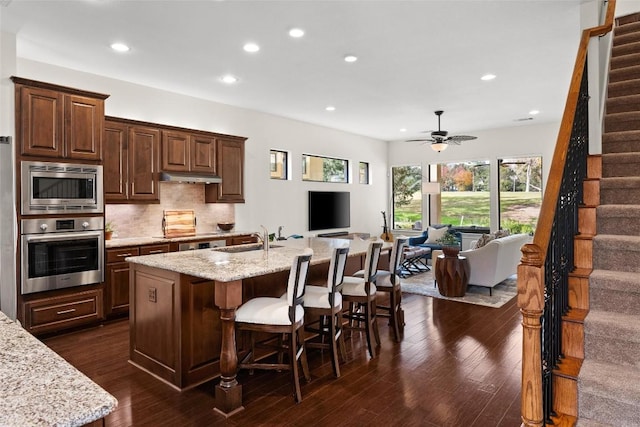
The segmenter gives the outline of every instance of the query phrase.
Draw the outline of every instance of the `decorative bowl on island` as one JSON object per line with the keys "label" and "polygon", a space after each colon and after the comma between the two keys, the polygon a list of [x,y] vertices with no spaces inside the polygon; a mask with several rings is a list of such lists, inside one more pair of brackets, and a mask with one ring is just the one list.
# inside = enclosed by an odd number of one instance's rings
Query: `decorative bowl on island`
{"label": "decorative bowl on island", "polygon": [[224,222],[220,223],[217,223],[218,228],[219,228],[224,231],[229,231],[233,229],[235,225],[235,223],[233,222]]}

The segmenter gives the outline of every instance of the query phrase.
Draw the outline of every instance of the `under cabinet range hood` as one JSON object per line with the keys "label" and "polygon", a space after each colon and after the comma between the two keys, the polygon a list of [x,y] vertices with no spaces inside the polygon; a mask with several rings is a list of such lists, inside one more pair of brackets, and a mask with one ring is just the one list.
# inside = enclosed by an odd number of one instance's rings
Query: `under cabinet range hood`
{"label": "under cabinet range hood", "polygon": [[214,175],[203,175],[190,173],[186,173],[162,172],[160,176],[160,181],[168,182],[191,183],[201,183],[210,184],[221,183],[222,181],[221,177]]}

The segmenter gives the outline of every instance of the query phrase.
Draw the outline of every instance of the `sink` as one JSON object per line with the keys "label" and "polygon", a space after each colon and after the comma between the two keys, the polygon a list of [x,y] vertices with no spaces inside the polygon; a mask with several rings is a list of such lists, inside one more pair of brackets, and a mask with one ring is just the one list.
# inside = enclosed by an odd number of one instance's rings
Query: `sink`
{"label": "sink", "polygon": [[[231,253],[238,253],[254,251],[263,250],[263,247],[261,243],[255,243],[257,244],[252,244],[229,246],[214,248],[212,248],[213,251]],[[283,247],[283,245],[270,244],[268,248],[278,248]]]}

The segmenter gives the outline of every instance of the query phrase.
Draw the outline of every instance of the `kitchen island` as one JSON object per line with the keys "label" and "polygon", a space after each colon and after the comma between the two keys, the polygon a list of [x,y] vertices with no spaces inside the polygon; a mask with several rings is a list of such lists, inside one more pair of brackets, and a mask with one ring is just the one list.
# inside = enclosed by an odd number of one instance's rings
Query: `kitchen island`
{"label": "kitchen island", "polygon": [[102,419],[116,408],[118,402],[115,398],[26,331],[0,311],[0,425],[8,427],[37,426],[68,426],[103,425]]}
{"label": "kitchen island", "polygon": [[[219,376],[221,382],[216,388],[216,409],[227,416],[242,409],[242,389],[236,378],[238,355],[247,347],[242,338],[237,345],[234,326],[235,310],[245,301],[256,296],[279,296],[285,291],[288,273],[294,258],[306,248],[313,250],[308,279],[309,283],[325,281],[331,253],[334,247],[349,246],[350,250],[346,268],[347,274],[363,268],[364,260],[369,241],[319,238],[306,238],[274,242],[267,252],[259,245],[248,245],[240,247],[209,249],[126,258],[131,263],[130,282],[130,362],[178,389],[190,388]],[[385,250],[392,245],[387,242]]]}

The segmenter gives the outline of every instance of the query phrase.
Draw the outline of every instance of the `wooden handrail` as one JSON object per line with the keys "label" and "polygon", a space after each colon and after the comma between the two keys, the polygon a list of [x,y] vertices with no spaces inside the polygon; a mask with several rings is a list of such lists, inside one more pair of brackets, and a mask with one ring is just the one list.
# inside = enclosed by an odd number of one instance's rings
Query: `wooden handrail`
{"label": "wooden handrail", "polygon": [[521,394],[521,411],[522,427],[538,427],[544,425],[543,412],[541,328],[541,318],[544,308],[545,273],[544,266],[551,237],[551,232],[554,221],[568,151],[585,67],[589,42],[592,37],[604,35],[612,30],[614,17],[616,0],[609,0],[604,24],[599,26],[583,30],[556,144],[534,238],[532,243],[523,246],[521,263],[518,267],[518,303],[523,319],[522,375]]}

